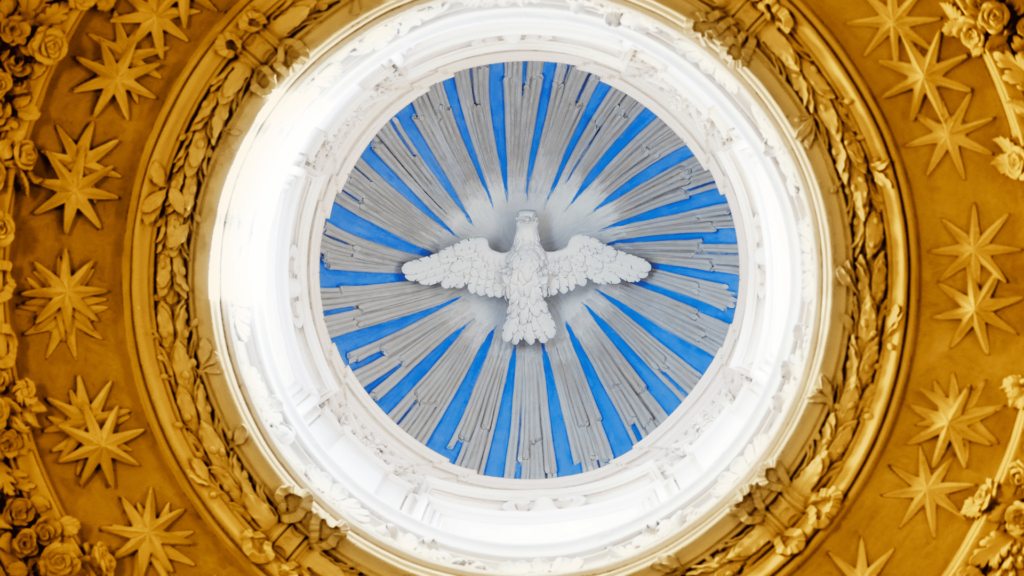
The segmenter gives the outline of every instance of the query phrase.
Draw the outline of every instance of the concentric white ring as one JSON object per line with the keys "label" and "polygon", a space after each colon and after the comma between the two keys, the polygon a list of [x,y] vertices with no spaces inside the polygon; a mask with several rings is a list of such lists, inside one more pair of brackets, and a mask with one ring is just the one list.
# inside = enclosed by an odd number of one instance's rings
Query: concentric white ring
{"label": "concentric white ring", "polygon": [[[205,223],[213,242],[205,277],[211,300],[227,326],[218,345],[231,351],[234,362],[233,389],[219,393],[218,400],[253,409],[270,441],[276,475],[311,488],[326,511],[349,521],[357,535],[391,550],[447,564],[518,572],[609,568],[671,540],[712,538],[727,528],[724,505],[786,451],[787,440],[818,413],[802,401],[821,363],[833,296],[820,270],[830,268],[831,240],[824,223],[829,220],[809,162],[803,155],[779,105],[767,98],[768,91],[694,38],[623,6],[552,1],[524,6],[474,6],[455,3],[426,3],[349,37],[328,38],[328,22],[310,32],[309,43],[323,42],[302,73],[268,97],[228,163],[215,221]],[[688,401],[640,445],[605,468],[575,476],[527,482],[485,477],[455,466],[408,437],[376,408],[344,365],[328,337],[317,300],[320,230],[334,197],[323,192],[333,174],[345,175],[381,125],[430,85],[465,67],[509,60],[550,60],[576,65],[640,100],[687,140],[703,166],[711,170],[734,208],[743,274],[735,321],[724,346]]]}

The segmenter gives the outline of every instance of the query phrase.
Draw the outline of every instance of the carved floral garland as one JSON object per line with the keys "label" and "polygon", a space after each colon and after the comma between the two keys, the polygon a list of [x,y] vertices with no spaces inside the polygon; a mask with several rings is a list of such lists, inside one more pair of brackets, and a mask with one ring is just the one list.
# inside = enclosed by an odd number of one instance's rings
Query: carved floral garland
{"label": "carved floral garland", "polygon": [[41,427],[37,416],[47,410],[38,398],[35,383],[29,378],[18,378],[15,367],[18,349],[16,336],[9,322],[9,306],[16,284],[11,275],[12,263],[8,256],[16,233],[12,215],[17,190],[29,193],[31,183],[39,183],[39,178],[32,173],[38,158],[37,147],[28,137],[32,122],[41,116],[32,96],[43,84],[42,79],[69,51],[64,25],[71,22],[79,10],[111,10],[114,4],[108,0],[76,0],[71,3],[45,0],[2,0],[0,4],[0,200],[0,334],[0,499],[0,563],[8,576],[72,576],[85,572],[99,576],[113,576],[117,561],[104,543],[82,543],[78,537],[80,522],[71,516],[58,516],[52,504],[30,480],[27,470],[38,466],[32,438],[33,430]]}

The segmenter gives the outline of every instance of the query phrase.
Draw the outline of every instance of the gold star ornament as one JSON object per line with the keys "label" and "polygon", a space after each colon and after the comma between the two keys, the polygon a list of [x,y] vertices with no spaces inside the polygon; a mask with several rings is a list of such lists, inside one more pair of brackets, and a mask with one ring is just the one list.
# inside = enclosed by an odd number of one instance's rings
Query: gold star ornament
{"label": "gold star ornament", "polygon": [[926,429],[909,440],[907,444],[918,444],[936,437],[937,442],[932,457],[931,465],[935,467],[946,453],[948,447],[952,446],[959,462],[965,469],[968,464],[970,441],[989,447],[998,441],[981,421],[997,412],[1001,406],[987,406],[981,407],[977,405],[984,387],[984,382],[975,387],[970,387],[960,390],[955,373],[951,374],[948,393],[943,391],[938,382],[934,382],[932,391],[924,389],[920,391],[935,405],[935,409],[912,404],[910,408],[923,418],[917,425]]}
{"label": "gold star ornament", "polygon": [[[112,386],[112,382],[108,382],[94,399],[90,400],[84,381],[81,376],[76,376],[76,389],[68,391],[70,403],[66,403],[53,398],[47,398],[48,402],[59,411],[60,415],[48,415],[51,425],[44,429],[44,433],[55,433],[62,432],[61,426],[66,425],[78,429],[86,428],[85,412],[90,411],[97,420],[106,420],[110,415],[112,411],[104,408]],[[73,437],[69,435],[52,448],[50,452],[60,452],[62,458],[74,451],[81,444]],[[122,424],[130,418],[130,409],[119,409],[117,424]]]}
{"label": "gold star ornament", "polygon": [[961,178],[966,179],[961,149],[964,148],[987,155],[992,155],[988,149],[968,137],[969,133],[992,121],[995,117],[973,121],[965,124],[963,120],[972,97],[968,94],[952,117],[942,118],[937,122],[923,115],[919,119],[932,132],[907,143],[906,147],[912,147],[928,145],[936,145],[926,172],[929,176],[933,170],[946,154],[950,156]]}
{"label": "gold star ornament", "polygon": [[172,20],[184,16],[183,22],[187,25],[187,15],[198,13],[198,10],[188,10],[183,15],[175,5],[177,0],[128,0],[137,11],[124,15],[115,16],[111,21],[120,24],[135,24],[139,26],[132,36],[141,39],[147,35],[151,36],[158,58],[163,59],[166,53],[165,33],[188,43],[188,38],[180,28]]}
{"label": "gold star ornament", "polygon": [[106,289],[87,285],[94,273],[94,262],[90,261],[72,273],[72,265],[67,249],[57,260],[55,273],[36,261],[34,275],[27,278],[30,288],[20,294],[29,299],[18,308],[35,314],[34,325],[23,334],[28,335],[50,333],[50,338],[45,357],[50,356],[60,342],[66,342],[73,356],[77,357],[77,334],[79,330],[97,339],[102,339],[91,323],[99,320],[97,314],[106,310],[107,306],[101,304],[107,300],[99,295],[107,293]]}
{"label": "gold star ornament", "polygon": [[876,12],[875,16],[851,21],[847,24],[852,26],[877,27],[876,32],[864,54],[866,56],[888,38],[893,60],[899,60],[899,42],[901,38],[910,51],[913,44],[925,47],[929,44],[911,28],[921,25],[937,21],[938,17],[914,17],[908,15],[918,0],[908,0],[902,4],[897,4],[897,0],[886,0],[884,5],[878,0],[866,0]]}
{"label": "gold star ornament", "polygon": [[144,433],[144,429],[137,429],[120,432],[115,432],[120,408],[116,407],[112,410],[101,427],[91,409],[87,406],[83,412],[85,423],[84,429],[79,429],[65,423],[59,426],[60,430],[79,443],[79,447],[59,459],[58,463],[79,462],[80,485],[85,485],[99,467],[102,471],[108,487],[115,486],[114,461],[136,466],[140,464],[126,452],[131,450],[124,444]]}
{"label": "gold star ornament", "polygon": [[856,566],[851,565],[831,552],[827,553],[843,574],[845,576],[878,576],[895,549],[891,549],[873,563],[868,562],[865,544],[861,536],[859,543],[857,562]]}
{"label": "gold star ornament", "polygon": [[900,529],[922,509],[924,509],[932,538],[936,537],[936,517],[937,507],[942,507],[961,518],[959,510],[948,498],[948,494],[974,487],[971,483],[943,481],[953,460],[948,460],[933,472],[929,466],[923,450],[918,448],[918,475],[914,475],[890,465],[893,472],[908,484],[907,488],[895,490],[881,495],[890,498],[906,498],[912,500],[900,525]]}
{"label": "gold star ornament", "polygon": [[138,82],[138,78],[149,73],[158,67],[160,63],[155,63],[133,66],[136,61],[135,55],[136,45],[127,48],[119,58],[115,58],[109,45],[101,45],[102,63],[89,60],[78,56],[77,61],[95,74],[93,78],[75,87],[73,92],[101,91],[92,115],[97,117],[114,97],[125,119],[130,119],[128,97],[129,93],[153,99],[155,94]]}
{"label": "gold star ornament", "polygon": [[992,244],[993,240],[1009,217],[1009,212],[1002,216],[982,233],[980,229],[980,225],[977,205],[973,203],[968,231],[966,233],[946,219],[942,219],[943,224],[956,241],[956,245],[948,246],[933,250],[934,254],[957,257],[955,261],[947,267],[940,280],[946,279],[961,270],[966,270],[969,279],[977,283],[981,282],[981,271],[983,267],[1002,282],[1008,282],[1007,278],[994,260],[994,256],[1021,251],[1018,247]]}
{"label": "gold star ornament", "polygon": [[144,507],[141,503],[134,506],[122,496],[121,502],[129,521],[129,525],[113,526],[103,526],[100,530],[129,539],[114,554],[118,560],[134,553],[136,558],[134,576],[143,576],[150,565],[162,576],[174,571],[172,561],[195,567],[194,562],[177,550],[174,546],[191,545],[188,537],[192,535],[193,531],[166,531],[185,511],[181,509],[172,511],[168,502],[158,515],[156,509],[154,490],[150,487]]}
{"label": "gold star ornament", "polygon": [[964,92],[970,92],[970,88],[960,82],[945,78],[946,73],[968,57],[963,55],[939,62],[938,57],[941,33],[936,34],[925,55],[921,55],[915,47],[908,45],[907,50],[911,62],[902,62],[897,60],[879,61],[882,65],[904,75],[905,79],[884,94],[885,99],[908,91],[912,92],[910,120],[917,118],[926,95],[941,119],[948,115],[943,101],[938,91],[939,86]]}
{"label": "gold star ornament", "polygon": [[950,348],[955,346],[973,329],[984,353],[989,354],[989,343],[987,327],[990,324],[1001,330],[1014,334],[1017,332],[1007,323],[996,315],[996,311],[1016,303],[1023,298],[1019,296],[998,298],[992,297],[999,279],[993,274],[980,290],[972,279],[968,278],[966,295],[944,284],[939,284],[940,289],[956,302],[958,308],[933,316],[939,320],[959,320],[960,323],[953,335]]}
{"label": "gold star ornament", "polygon": [[92,149],[94,124],[90,122],[76,143],[61,127],[57,128],[64,149],[63,153],[43,151],[57,175],[57,179],[44,179],[41,185],[55,193],[32,212],[37,215],[63,206],[63,232],[69,234],[76,215],[80,212],[98,229],[103,228],[92,202],[108,200],[117,200],[118,196],[96,186],[106,176],[121,178],[111,167],[100,165],[99,160],[118,144],[118,140],[112,140]]}

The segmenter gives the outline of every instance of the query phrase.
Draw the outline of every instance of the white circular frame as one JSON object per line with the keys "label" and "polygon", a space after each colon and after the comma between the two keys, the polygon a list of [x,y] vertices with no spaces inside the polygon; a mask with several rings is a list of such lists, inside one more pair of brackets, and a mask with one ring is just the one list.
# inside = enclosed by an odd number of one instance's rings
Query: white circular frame
{"label": "white circular frame", "polygon": [[[735,66],[719,47],[702,43],[686,20],[670,27],[637,10],[616,4],[544,0],[515,6],[438,1],[418,5],[355,34],[328,32],[330,20],[309,32],[309,44],[319,43],[306,65],[263,101],[245,104],[239,115],[250,114],[251,128],[222,144],[211,181],[224,180],[221,190],[211,192],[217,217],[203,221],[200,236],[209,240],[210,252],[197,258],[198,287],[209,296],[216,346],[234,368],[226,371],[227,389],[214,391],[214,400],[258,433],[243,449],[266,483],[295,484],[313,492],[323,513],[348,521],[355,535],[401,556],[443,564],[449,572],[464,567],[514,573],[610,570],[671,542],[711,543],[735,525],[727,509],[778,460],[791,461],[821,410],[803,401],[830,359],[824,344],[835,339],[835,300],[829,274],[833,252],[843,253],[829,224],[837,210],[818,190],[815,165],[805,156],[779,102],[749,73]],[[540,60],[573,64],[640,101],[680,135],[727,196],[736,223],[742,273],[736,314],[725,344],[691,395],[653,434],[605,468],[563,478],[524,481],[487,477],[454,465],[408,436],[364,392],[327,335],[319,299],[319,243],[335,195],[361,152],[385,122],[432,85],[467,67],[511,60]]]}

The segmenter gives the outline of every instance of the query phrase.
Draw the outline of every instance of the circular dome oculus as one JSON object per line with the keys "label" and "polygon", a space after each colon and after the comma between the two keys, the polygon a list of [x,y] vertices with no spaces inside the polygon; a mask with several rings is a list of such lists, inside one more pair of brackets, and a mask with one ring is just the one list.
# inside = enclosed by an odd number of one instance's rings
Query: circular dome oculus
{"label": "circular dome oculus", "polygon": [[600,468],[638,444],[682,404],[723,345],[735,311],[740,272],[735,227],[728,201],[682,139],[650,110],[593,74],[562,63],[515,61],[467,68],[434,85],[384,124],[339,186],[321,243],[320,293],[328,335],[369,396],[404,431],[453,463],[489,476],[530,479],[562,477]]}

